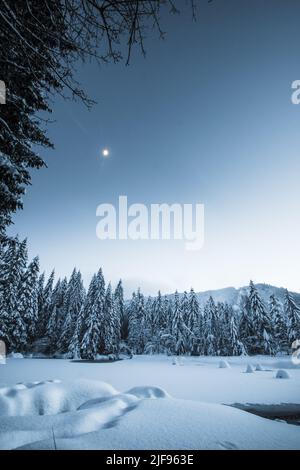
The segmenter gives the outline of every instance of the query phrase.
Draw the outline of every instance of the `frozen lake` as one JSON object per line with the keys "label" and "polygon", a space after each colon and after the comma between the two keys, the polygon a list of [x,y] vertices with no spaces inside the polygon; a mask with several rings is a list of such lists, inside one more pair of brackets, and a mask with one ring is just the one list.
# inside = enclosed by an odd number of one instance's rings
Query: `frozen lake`
{"label": "frozen lake", "polygon": [[[280,358],[262,356],[225,358],[220,368],[221,357],[188,357],[177,360],[164,356],[137,356],[132,359],[109,363],[91,363],[54,359],[8,359],[7,364],[0,367],[0,448],[58,449],[300,449],[300,426],[266,419],[226,405],[233,404],[280,405],[285,404],[285,410],[300,403],[300,368],[292,363],[290,357]],[[287,378],[275,378],[279,368],[286,371]],[[252,372],[246,373],[247,367]]]}

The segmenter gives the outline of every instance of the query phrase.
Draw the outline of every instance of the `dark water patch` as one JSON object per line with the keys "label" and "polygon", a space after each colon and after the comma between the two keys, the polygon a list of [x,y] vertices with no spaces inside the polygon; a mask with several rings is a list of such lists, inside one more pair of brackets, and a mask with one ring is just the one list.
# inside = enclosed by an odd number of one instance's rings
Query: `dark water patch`
{"label": "dark water patch", "polygon": [[123,360],[124,359],[119,358],[113,359],[106,359],[102,358],[104,359],[97,359],[93,360],[85,359],[76,359],[70,360],[70,362],[75,363],[111,363]]}
{"label": "dark water patch", "polygon": [[300,404],[289,403],[273,404],[245,404],[235,403],[230,406],[250,413],[267,419],[284,421],[286,423],[300,426]]}

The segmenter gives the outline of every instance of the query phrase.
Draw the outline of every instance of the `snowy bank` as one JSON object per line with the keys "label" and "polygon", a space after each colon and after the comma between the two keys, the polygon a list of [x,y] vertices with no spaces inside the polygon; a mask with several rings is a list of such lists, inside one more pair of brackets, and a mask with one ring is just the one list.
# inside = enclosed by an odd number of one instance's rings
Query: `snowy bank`
{"label": "snowy bank", "polygon": [[124,393],[120,393],[110,385],[99,381],[81,380],[65,383],[49,381],[31,383],[26,383],[0,389],[0,449],[22,448],[27,449],[208,449],[300,449],[300,427],[265,419],[226,405],[212,404],[172,398],[168,393],[159,387],[151,386],[135,387]]}

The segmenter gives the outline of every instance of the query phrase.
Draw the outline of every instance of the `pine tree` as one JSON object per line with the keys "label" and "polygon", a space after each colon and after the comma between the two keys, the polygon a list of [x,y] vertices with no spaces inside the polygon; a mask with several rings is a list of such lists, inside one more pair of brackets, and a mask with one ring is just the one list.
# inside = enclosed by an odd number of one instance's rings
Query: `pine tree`
{"label": "pine tree", "polygon": [[218,302],[216,308],[217,308],[218,326],[218,333],[217,331],[218,336],[217,347],[219,355],[227,355],[228,344],[228,340],[230,335],[230,324],[231,316],[228,320],[228,313],[227,308],[228,306],[222,302]]}
{"label": "pine tree", "polygon": [[100,327],[98,304],[97,301],[91,306],[90,314],[87,320],[87,325],[88,327],[85,333],[81,344],[82,358],[94,360],[99,352]]}
{"label": "pine tree", "polygon": [[158,294],[153,303],[153,307],[154,311],[153,316],[153,321],[155,326],[157,330],[158,331],[154,332],[155,336],[158,336],[165,330],[166,326],[166,317],[165,315],[166,313],[164,309],[163,299],[160,291],[158,291]]}
{"label": "pine tree", "polygon": [[22,242],[18,244],[17,258],[17,262],[19,266],[21,272],[22,272],[26,269],[28,257],[27,244],[27,239],[25,238]]}
{"label": "pine tree", "polygon": [[123,340],[127,340],[128,336],[128,316],[125,308],[124,297],[124,292],[123,287],[121,279],[118,283],[114,293],[114,299],[115,303],[116,315],[118,316],[120,324],[120,339]]}
{"label": "pine tree", "polygon": [[166,313],[166,328],[165,332],[171,334],[172,330],[173,316],[173,310],[174,312],[173,306],[173,302],[171,298],[167,298],[165,295],[164,306]]}
{"label": "pine tree", "polygon": [[56,327],[58,332],[61,332],[66,316],[66,301],[68,289],[68,281],[66,277],[64,277],[56,286],[54,289],[52,298],[57,308],[57,322]]}
{"label": "pine tree", "polygon": [[50,310],[50,314],[47,326],[47,335],[49,339],[49,352],[56,352],[61,349],[61,345],[60,340],[66,316],[65,307],[65,301],[68,284],[66,277],[62,280],[58,279],[58,280],[52,292]]}
{"label": "pine tree", "polygon": [[239,336],[245,348],[246,354],[251,354],[253,348],[253,344],[255,340],[255,334],[254,327],[252,319],[250,303],[248,295],[245,295],[242,302],[240,319],[239,324]]}
{"label": "pine tree", "polygon": [[174,353],[178,355],[186,353],[186,326],[184,322],[181,310],[181,304],[178,293],[176,290],[174,298],[173,314],[172,325],[172,336],[174,340]]}
{"label": "pine tree", "polygon": [[147,354],[151,354],[158,353],[160,348],[159,337],[157,336],[158,330],[156,322],[157,318],[156,315],[156,311],[154,303],[155,303],[149,295],[145,303],[145,315],[142,328],[143,328],[143,332],[145,341],[145,347],[144,352]]}
{"label": "pine tree", "polygon": [[41,338],[47,335],[47,327],[51,313],[53,284],[55,274],[54,269],[51,273],[42,293],[42,297],[40,300],[41,303],[39,313],[37,333],[39,338]]}
{"label": "pine tree", "polygon": [[236,327],[238,338],[243,345],[240,335],[239,322],[239,317],[234,311],[232,306],[226,302],[224,303],[220,303],[218,307],[219,309],[220,338],[219,344],[220,350],[220,354],[226,356],[231,354],[232,349],[231,330],[230,332],[231,319],[234,315],[235,328]]}
{"label": "pine tree", "polygon": [[28,266],[21,279],[20,287],[18,297],[18,309],[21,317],[25,324],[26,328],[26,338],[29,343],[34,340],[37,326],[38,314],[38,282],[39,264],[39,260],[36,256]]}
{"label": "pine tree", "polygon": [[101,331],[103,338],[104,348],[103,353],[108,354],[115,353],[116,355],[119,351],[120,335],[120,324],[119,317],[116,310],[116,307],[112,293],[111,284],[109,283],[106,291],[104,304],[103,325]]}
{"label": "pine tree", "polygon": [[189,332],[189,347],[191,354],[195,355],[199,353],[199,342],[200,338],[199,323],[200,310],[198,300],[193,288],[191,288],[188,301],[188,306],[187,325]]}
{"label": "pine tree", "polygon": [[[66,325],[66,322],[70,321],[72,319],[68,318],[72,303],[72,292],[76,283],[77,270],[74,268],[69,279],[64,297],[63,308],[64,312],[64,316],[63,323],[61,330],[61,336],[60,341],[61,345],[64,341],[63,342],[64,334],[64,329]],[[66,344],[64,344],[65,348]],[[52,297],[53,299],[53,294]]]}
{"label": "pine tree", "polygon": [[58,337],[61,333],[61,326],[63,325],[58,325],[58,306],[60,301],[61,287],[61,279],[59,278],[53,290],[51,298],[51,302],[50,313],[48,322],[47,327],[47,335],[50,339],[50,351],[56,351],[58,344]]}
{"label": "pine tree", "polygon": [[83,329],[86,330],[87,328],[87,323],[88,317],[89,317],[96,297],[97,291],[97,285],[98,281],[97,278],[97,274],[94,274],[90,282],[89,286],[84,305],[83,322]]}
{"label": "pine tree", "polygon": [[300,307],[296,304],[294,299],[291,293],[286,289],[285,296],[285,300],[284,305],[285,313],[287,320],[287,335],[289,346],[290,347],[295,340],[300,339]]}
{"label": "pine tree", "polygon": [[214,338],[214,343],[215,353],[216,355],[220,355],[222,354],[222,350],[224,347],[224,330],[223,332],[224,324],[224,305],[222,302],[218,302],[213,311],[212,320],[212,330]]}
{"label": "pine tree", "polygon": [[173,340],[170,341],[172,317],[172,310],[169,302],[166,296],[162,297],[159,290],[158,296],[154,300],[149,296],[145,305],[145,314],[144,321],[142,326],[145,339],[145,353],[158,354],[162,352],[169,351],[169,347]]}
{"label": "pine tree", "polygon": [[272,341],[272,327],[269,315],[264,304],[261,299],[257,290],[253,282],[250,281],[249,303],[255,335],[253,336],[252,347],[252,353],[257,354],[272,354],[274,353]]}
{"label": "pine tree", "polygon": [[62,327],[60,342],[60,345],[63,351],[68,351],[70,343],[74,333],[77,320],[83,306],[85,298],[85,293],[83,285],[82,278],[80,271],[77,272],[76,269],[74,269],[69,282],[66,293],[66,305],[64,306],[65,320]]}
{"label": "pine tree", "polygon": [[136,320],[137,298],[136,292],[133,292],[127,310],[129,324],[128,325],[128,344],[131,349],[135,354],[135,342],[137,341],[138,337],[138,332],[137,330],[138,326]]}
{"label": "pine tree", "polygon": [[230,319],[229,327],[228,350],[228,355],[237,356],[237,355],[246,354],[245,348],[239,337],[238,330],[235,319],[234,315],[232,315]]}
{"label": "pine tree", "polygon": [[217,325],[217,311],[215,303],[212,297],[210,296],[204,307],[204,316],[203,323],[204,337],[204,353],[207,355],[217,355],[217,339],[216,335]]}
{"label": "pine tree", "polygon": [[182,318],[185,324],[187,325],[188,321],[189,313],[189,300],[188,295],[186,291],[184,291],[180,301],[180,307]]}
{"label": "pine tree", "polygon": [[96,359],[97,355],[101,351],[103,351],[105,346],[101,329],[103,325],[104,306],[105,298],[105,282],[101,268],[92,280],[89,289],[85,305],[84,316],[84,320],[86,328],[82,341],[81,348],[82,357],[86,359]]}
{"label": "pine tree", "polygon": [[166,325],[164,333],[171,333],[172,321],[172,316],[173,312],[172,307],[172,303],[166,295],[164,297],[163,304],[164,314],[166,321]]}
{"label": "pine tree", "polygon": [[45,286],[45,274],[44,272],[39,276],[38,281],[37,289],[38,305],[38,319],[40,319],[42,314],[43,299],[43,295]]}
{"label": "pine tree", "polygon": [[128,342],[130,346],[134,353],[139,354],[143,353],[147,341],[146,334],[144,327],[146,319],[145,302],[144,297],[139,288],[137,293],[133,295],[130,305],[129,324],[129,333]]}
{"label": "pine tree", "polygon": [[24,239],[18,246],[16,264],[19,270],[19,279],[17,287],[17,303],[15,309],[13,313],[12,324],[13,325],[12,334],[13,341],[16,350],[20,351],[24,351],[26,347],[27,343],[27,335],[26,326],[25,322],[20,313],[19,308],[19,303],[20,295],[22,287],[22,280],[26,269],[28,256],[27,247],[27,239]]}
{"label": "pine tree", "polygon": [[4,341],[8,349],[13,349],[16,351],[23,351],[26,345],[27,337],[25,324],[19,312],[18,306],[21,281],[26,265],[27,256],[26,239],[21,244],[16,237],[9,244],[3,255],[3,260],[1,264],[0,283],[1,298],[0,321],[0,339]]}
{"label": "pine tree", "polygon": [[273,293],[270,297],[269,305],[270,317],[273,324],[275,348],[277,352],[283,351],[288,349],[287,328],[286,322],[283,313],[282,307],[278,299],[277,299]]}
{"label": "pine tree", "polygon": [[75,328],[71,339],[69,344],[68,353],[71,358],[76,359],[81,359],[81,341],[83,324],[84,312],[84,306],[82,305],[81,309],[77,318]]}
{"label": "pine tree", "polygon": [[112,309],[111,313],[112,317],[112,329],[113,327],[112,336],[112,353],[118,355],[120,351],[121,333],[121,326],[119,313],[114,297],[111,299],[113,300],[112,305]]}
{"label": "pine tree", "polygon": [[18,271],[13,272],[14,262],[16,255],[18,240],[14,239],[5,250],[3,244],[1,244],[1,260],[0,283],[0,340],[5,342],[7,348],[12,346],[10,335],[11,331],[10,318],[11,313],[17,303],[17,299]]}
{"label": "pine tree", "polygon": [[47,326],[47,335],[49,339],[49,343],[48,348],[50,353],[53,353],[59,350],[59,339],[61,332],[61,331],[58,327],[58,309],[56,304],[54,303],[51,308],[51,311]]}
{"label": "pine tree", "polygon": [[114,337],[113,336],[114,331],[113,320],[114,320],[113,316],[113,312],[114,308],[112,295],[111,284],[109,283],[106,290],[105,296],[103,316],[103,321],[101,327],[101,333],[103,345],[103,349],[102,353],[107,354],[112,354]]}
{"label": "pine tree", "polygon": [[139,288],[137,294],[136,315],[135,322],[137,333],[137,337],[136,350],[138,354],[142,354],[144,351],[146,342],[144,326],[146,321],[145,300],[144,296],[141,292]]}

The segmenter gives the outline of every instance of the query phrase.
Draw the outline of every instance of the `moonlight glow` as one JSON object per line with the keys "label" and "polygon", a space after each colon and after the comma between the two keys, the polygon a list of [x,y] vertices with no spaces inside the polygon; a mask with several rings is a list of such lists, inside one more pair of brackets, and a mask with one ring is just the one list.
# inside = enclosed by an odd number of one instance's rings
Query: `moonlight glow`
{"label": "moonlight glow", "polygon": [[102,153],[103,157],[108,158],[109,156],[109,150],[106,148],[105,147],[102,151]]}

